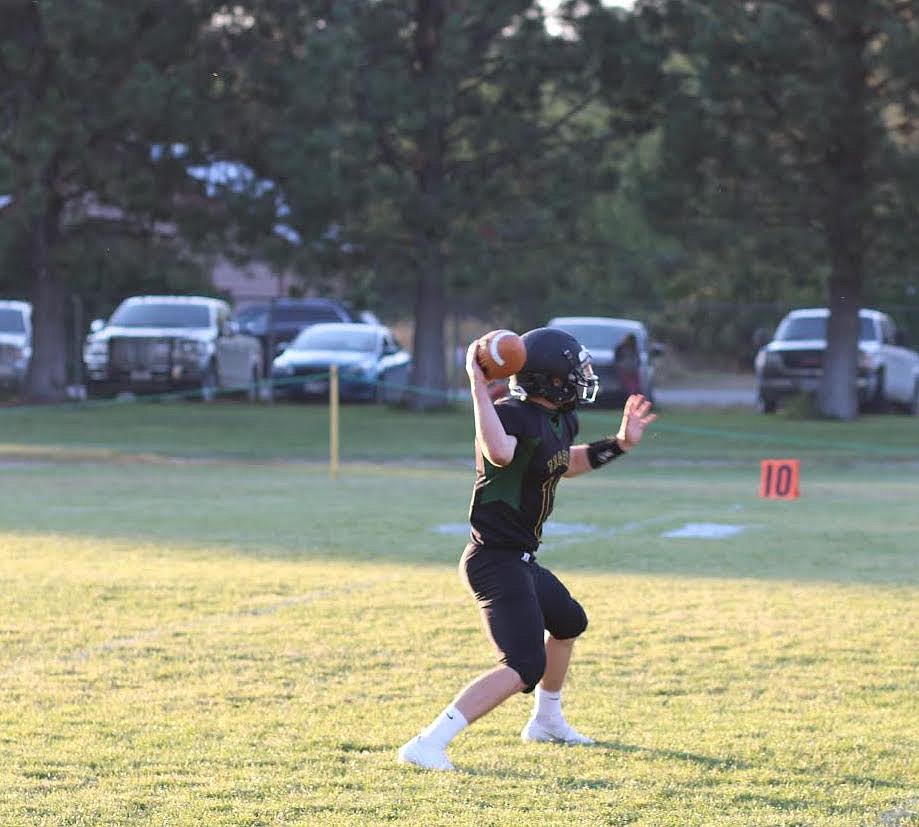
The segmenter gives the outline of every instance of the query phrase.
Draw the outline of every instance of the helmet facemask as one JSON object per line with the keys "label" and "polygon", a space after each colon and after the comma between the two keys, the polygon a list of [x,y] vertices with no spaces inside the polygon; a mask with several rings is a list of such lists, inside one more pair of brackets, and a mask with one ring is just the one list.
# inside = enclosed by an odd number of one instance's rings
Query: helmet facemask
{"label": "helmet facemask", "polygon": [[538,371],[522,371],[512,378],[510,384],[511,393],[519,398],[538,396],[544,398],[555,405],[564,413],[573,410],[579,405],[592,404],[596,399],[599,388],[599,381],[593,370],[589,352],[582,346],[577,355],[566,349],[563,353],[571,368],[565,377]]}
{"label": "helmet facemask", "polygon": [[599,390],[599,379],[593,369],[590,355],[586,348],[581,347],[576,368],[568,377],[572,377],[578,392],[576,404],[594,404]]}

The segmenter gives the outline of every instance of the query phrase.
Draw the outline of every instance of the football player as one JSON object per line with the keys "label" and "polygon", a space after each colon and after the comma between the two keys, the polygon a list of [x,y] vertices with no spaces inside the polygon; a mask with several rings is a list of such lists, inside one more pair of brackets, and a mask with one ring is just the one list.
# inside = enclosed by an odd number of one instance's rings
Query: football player
{"label": "football player", "polygon": [[536,560],[544,523],[552,511],[556,487],[561,477],[572,477],[601,467],[634,448],[655,418],[650,401],[637,393],[627,398],[617,435],[589,443],[574,444],[579,429],[575,408],[594,402],[599,388],[588,353],[573,336],[559,328],[539,328],[522,335],[526,346],[526,364],[510,381],[511,396],[494,402],[488,393],[488,384],[475,357],[475,343],[467,350],[466,369],[471,383],[476,437],[475,442],[477,473],[470,509],[471,538],[460,559],[460,574],[474,596],[499,657],[499,665],[471,681],[426,729],[399,748],[398,761],[434,770],[454,770],[445,748],[464,728],[518,692],[535,692],[535,710],[521,732],[522,741],[551,741],[572,744],[593,743],[568,723],[561,709],[561,693],[576,638],[588,627],[585,611],[560,580]]}

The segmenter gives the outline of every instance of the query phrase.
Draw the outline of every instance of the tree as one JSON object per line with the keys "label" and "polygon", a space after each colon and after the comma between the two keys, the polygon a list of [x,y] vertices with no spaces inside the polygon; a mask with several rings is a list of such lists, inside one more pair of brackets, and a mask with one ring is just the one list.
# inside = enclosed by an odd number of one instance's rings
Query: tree
{"label": "tree", "polygon": [[[412,4],[383,0],[303,3],[292,16],[282,0],[264,0],[245,7],[252,18],[252,50],[241,72],[256,90],[246,97],[269,102],[281,116],[260,119],[270,127],[240,157],[281,188],[286,209],[285,219],[304,239],[317,238],[316,216],[323,212],[337,239],[346,239],[354,257],[384,276],[387,286],[414,292],[414,407],[442,406],[445,386],[445,321],[449,303],[470,292],[523,302],[534,295],[534,271],[519,264],[529,258],[539,275],[558,275],[563,257],[578,251],[577,221],[592,192],[611,186],[602,173],[612,146],[611,132],[623,141],[628,131],[646,128],[627,69],[642,66],[634,75],[647,82],[648,65],[659,66],[636,46],[622,56],[619,74],[598,75],[596,55],[606,36],[618,35],[617,45],[628,43],[629,17],[586,3],[580,18],[571,13],[572,33],[588,19],[606,26],[591,50],[583,36],[552,37],[546,31],[541,4],[532,0],[421,0]],[[629,99],[613,124],[607,111],[611,101]]]}
{"label": "tree", "polygon": [[757,0],[741,3],[730,0],[647,2],[644,6],[666,7],[675,54],[671,67],[684,78],[681,93],[672,99],[662,140],[659,177],[650,200],[657,219],[695,249],[724,249],[737,239],[758,254],[804,271],[815,282],[825,276],[825,298],[831,310],[827,355],[817,403],[822,415],[845,420],[857,416],[858,311],[878,274],[915,246],[918,228],[915,130],[919,124],[919,72],[914,56],[919,45],[919,22],[913,4],[896,0]]}
{"label": "tree", "polygon": [[137,264],[139,251],[148,271],[135,274],[151,281],[149,269],[162,259],[181,282],[195,281],[194,266],[172,266],[187,247],[179,243],[173,223],[182,212],[176,194],[186,195],[185,207],[193,214],[207,213],[198,197],[202,186],[187,175],[187,169],[220,126],[209,107],[218,80],[208,68],[207,31],[213,31],[218,4],[188,0],[144,0],[128,4],[107,0],[77,4],[60,0],[6,0],[0,42],[0,191],[10,195],[0,231],[1,258],[22,264],[33,301],[34,343],[29,393],[32,399],[51,402],[65,396],[68,304],[72,290],[94,283],[85,262],[104,260],[114,251],[123,261]]}

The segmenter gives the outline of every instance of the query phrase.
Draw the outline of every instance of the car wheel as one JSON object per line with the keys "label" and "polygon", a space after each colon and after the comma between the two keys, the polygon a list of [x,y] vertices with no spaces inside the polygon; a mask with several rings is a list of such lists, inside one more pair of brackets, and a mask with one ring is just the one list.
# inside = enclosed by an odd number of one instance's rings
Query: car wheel
{"label": "car wheel", "polygon": [[210,362],[201,380],[200,389],[200,400],[206,402],[212,402],[216,400],[219,390],[219,379],[215,364]]}
{"label": "car wheel", "polygon": [[388,381],[388,377],[385,373],[381,373],[372,381],[370,393],[367,398],[367,401],[373,404],[386,403],[386,384]]}
{"label": "car wheel", "polygon": [[883,368],[877,371],[875,379],[875,392],[873,397],[870,401],[870,408],[879,413],[883,413],[887,412],[889,408],[885,394],[885,376]]}
{"label": "car wheel", "polygon": [[404,387],[407,382],[407,372],[405,369],[397,368],[391,371],[381,375],[378,381],[376,401],[386,404],[395,405],[399,404],[402,400],[402,396],[404,392]]}
{"label": "car wheel", "polygon": [[916,380],[913,391],[912,397],[905,407],[906,413],[913,416],[919,415],[919,380]]}
{"label": "car wheel", "polygon": [[88,381],[86,385],[87,398],[92,399],[110,399],[114,397],[115,393],[112,388],[108,383]]}
{"label": "car wheel", "polygon": [[249,402],[256,402],[260,400],[261,380],[261,372],[257,366],[253,366],[251,373],[250,381],[246,389],[246,397]]}
{"label": "car wheel", "polygon": [[767,398],[760,395],[758,398],[758,408],[761,413],[766,414],[774,414],[777,409],[777,404],[776,400]]}

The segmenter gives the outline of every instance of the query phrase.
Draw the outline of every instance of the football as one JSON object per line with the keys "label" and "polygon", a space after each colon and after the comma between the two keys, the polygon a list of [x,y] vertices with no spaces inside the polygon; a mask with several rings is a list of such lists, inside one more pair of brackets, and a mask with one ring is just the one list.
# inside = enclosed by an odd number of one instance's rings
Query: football
{"label": "football", "polygon": [[507,378],[518,372],[524,365],[526,358],[526,350],[525,345],[521,337],[512,331],[504,329],[499,329],[487,333],[477,340],[476,359],[486,378],[490,381]]}

